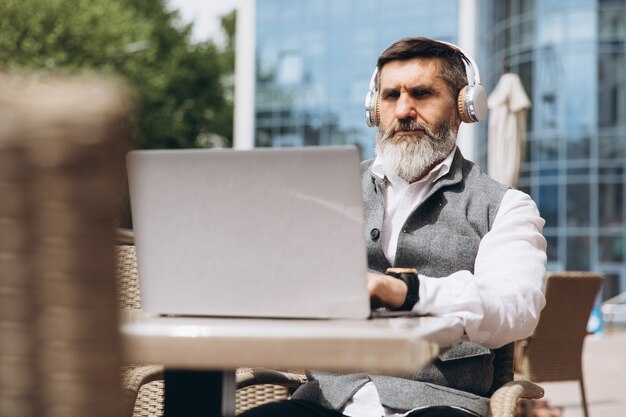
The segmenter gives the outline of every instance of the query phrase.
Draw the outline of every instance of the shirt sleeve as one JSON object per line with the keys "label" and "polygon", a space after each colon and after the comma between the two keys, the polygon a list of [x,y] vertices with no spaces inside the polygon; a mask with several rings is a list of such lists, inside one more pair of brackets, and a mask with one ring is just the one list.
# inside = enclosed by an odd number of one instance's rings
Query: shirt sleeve
{"label": "shirt sleeve", "polygon": [[545,305],[546,241],[542,233],[544,223],[533,200],[525,193],[513,189],[506,191],[491,229],[481,240],[475,262],[473,274],[466,270],[456,272],[446,277],[437,278],[420,275],[420,300],[413,309],[418,313],[442,316],[455,316],[461,318],[468,338],[490,348],[497,348],[513,341],[527,338],[536,327],[541,310]]}

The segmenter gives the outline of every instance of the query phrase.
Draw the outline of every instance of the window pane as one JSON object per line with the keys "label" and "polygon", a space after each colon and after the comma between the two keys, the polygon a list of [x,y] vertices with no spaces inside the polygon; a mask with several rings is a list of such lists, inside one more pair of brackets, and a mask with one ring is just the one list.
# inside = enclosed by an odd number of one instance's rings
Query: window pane
{"label": "window pane", "polygon": [[612,51],[609,53],[604,53],[599,56],[598,69],[598,108],[599,126],[604,127],[615,127],[623,125],[624,121],[624,112],[626,105],[625,101],[626,93],[626,87],[623,82],[623,75],[626,68],[625,53]]}
{"label": "window pane", "polygon": [[567,186],[567,225],[570,226],[585,227],[590,225],[590,201],[589,184],[571,184]]}
{"label": "window pane", "polygon": [[589,159],[591,154],[591,141],[589,137],[579,137],[577,138],[568,138],[566,145],[567,155],[568,159]]}
{"label": "window pane", "polygon": [[623,173],[623,168],[618,166],[607,166],[604,164],[600,164],[603,165],[599,167],[599,175],[616,176],[622,177]]}
{"label": "window pane", "polygon": [[605,159],[622,159],[626,156],[624,140],[622,134],[614,134],[609,132],[599,134],[599,154],[600,158]]}
{"label": "window pane", "polygon": [[545,139],[538,141],[536,141],[535,145],[537,148],[537,161],[557,161],[559,154],[559,142],[558,138]]}
{"label": "window pane", "polygon": [[614,273],[607,273],[603,281],[602,288],[601,293],[602,291],[602,299],[604,300],[608,299],[617,295],[621,292],[619,282],[619,275]]}
{"label": "window pane", "polygon": [[619,226],[623,225],[623,184],[599,184],[599,202],[598,206],[599,210],[599,222],[601,227]]}
{"label": "window pane", "polygon": [[589,236],[578,236],[576,237],[569,237],[567,240],[567,253],[566,268],[569,270],[577,270],[582,271],[589,270],[590,263],[589,260],[590,249],[589,251],[590,241]]}
{"label": "window pane", "polygon": [[577,167],[575,168],[568,168],[566,172],[568,177],[579,175],[585,176],[589,175],[590,169],[589,167]]}
{"label": "window pane", "polygon": [[547,253],[548,261],[551,262],[555,261],[554,262],[558,261],[558,237],[554,236],[546,236],[547,244]]}
{"label": "window pane", "polygon": [[545,227],[558,227],[558,207],[559,203],[558,194],[558,185],[554,184],[549,185],[541,185],[539,188],[538,204],[541,216],[547,221]]}
{"label": "window pane", "polygon": [[599,241],[600,257],[601,261],[606,262],[622,262],[624,259],[623,253],[624,251],[624,239],[620,236],[600,236]]}
{"label": "window pane", "polygon": [[600,37],[608,40],[616,38],[619,39],[624,39],[626,36],[626,14],[616,8],[608,7],[606,8],[600,8],[599,15],[599,25],[598,25]]}

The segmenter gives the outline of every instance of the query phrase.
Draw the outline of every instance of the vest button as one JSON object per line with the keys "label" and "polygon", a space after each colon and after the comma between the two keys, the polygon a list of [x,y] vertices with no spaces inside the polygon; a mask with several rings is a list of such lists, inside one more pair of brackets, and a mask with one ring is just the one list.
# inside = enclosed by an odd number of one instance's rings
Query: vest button
{"label": "vest button", "polygon": [[371,230],[370,235],[372,239],[372,240],[376,241],[379,237],[380,236],[380,232],[379,229],[375,228]]}

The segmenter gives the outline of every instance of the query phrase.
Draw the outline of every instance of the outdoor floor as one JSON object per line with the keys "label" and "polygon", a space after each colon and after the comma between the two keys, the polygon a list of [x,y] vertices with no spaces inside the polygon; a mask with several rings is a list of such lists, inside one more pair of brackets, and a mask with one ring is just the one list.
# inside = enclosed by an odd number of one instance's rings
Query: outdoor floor
{"label": "outdoor floor", "polygon": [[[584,376],[590,417],[626,417],[626,328],[606,330],[599,334],[588,336],[585,342],[583,353]],[[545,390],[545,398],[551,407],[562,408],[562,417],[584,417],[578,382],[560,382],[558,383],[539,383]]]}

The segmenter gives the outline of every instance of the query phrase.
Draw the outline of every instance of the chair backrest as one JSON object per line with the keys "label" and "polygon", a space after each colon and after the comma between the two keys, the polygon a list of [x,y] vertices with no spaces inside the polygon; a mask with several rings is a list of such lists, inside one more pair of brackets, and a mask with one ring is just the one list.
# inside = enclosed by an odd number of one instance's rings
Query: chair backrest
{"label": "chair backrest", "polygon": [[118,307],[123,310],[134,309],[138,310],[141,309],[141,304],[135,246],[129,245],[119,245],[115,247],[116,255],[116,272],[118,291]]}
{"label": "chair backrest", "polygon": [[588,272],[548,272],[546,290],[546,306],[542,312],[538,325],[533,334],[527,341],[517,371],[526,378],[534,382],[562,381],[579,380],[582,376],[582,350],[584,339],[587,334],[587,325],[594,302],[602,283],[603,275],[598,273]]}

